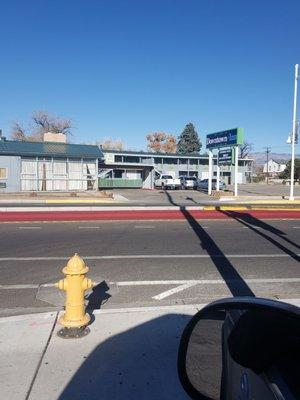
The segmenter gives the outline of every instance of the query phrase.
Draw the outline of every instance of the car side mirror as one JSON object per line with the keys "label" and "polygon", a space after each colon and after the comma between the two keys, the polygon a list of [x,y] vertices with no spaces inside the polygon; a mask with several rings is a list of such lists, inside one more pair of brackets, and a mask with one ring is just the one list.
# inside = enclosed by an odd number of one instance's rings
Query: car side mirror
{"label": "car side mirror", "polygon": [[300,399],[300,309],[293,305],[271,300],[245,297],[221,300],[210,304],[195,315],[185,328],[180,343],[178,355],[178,370],[179,378],[184,389],[192,399],[211,400],[228,400],[239,399],[243,400],[258,399]]}

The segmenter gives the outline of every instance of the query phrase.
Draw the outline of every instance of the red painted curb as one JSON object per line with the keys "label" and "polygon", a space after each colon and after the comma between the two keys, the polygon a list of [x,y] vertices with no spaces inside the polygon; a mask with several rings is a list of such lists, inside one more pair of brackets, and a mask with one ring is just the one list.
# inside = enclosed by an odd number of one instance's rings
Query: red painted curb
{"label": "red painted curb", "polygon": [[48,211],[4,212],[0,212],[0,222],[33,221],[70,221],[113,220],[161,220],[204,219],[217,219],[240,218],[252,217],[260,219],[288,218],[293,219],[300,219],[300,211],[294,211],[278,210],[274,211],[270,210],[244,211],[222,211],[184,210],[137,210],[129,211],[60,211],[46,212]]}

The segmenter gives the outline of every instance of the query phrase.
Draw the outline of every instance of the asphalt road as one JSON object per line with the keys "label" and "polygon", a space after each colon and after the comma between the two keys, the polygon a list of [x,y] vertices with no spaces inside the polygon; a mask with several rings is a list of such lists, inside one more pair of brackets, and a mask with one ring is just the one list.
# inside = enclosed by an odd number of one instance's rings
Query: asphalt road
{"label": "asphalt road", "polygon": [[253,218],[249,220],[163,221],[136,221],[45,223],[0,223],[1,244],[0,263],[0,313],[4,315],[56,308],[61,308],[64,302],[63,295],[52,284],[63,277],[61,270],[68,258],[77,252],[85,259],[90,268],[89,276],[100,284],[87,296],[90,309],[105,307],[115,308],[124,307],[156,306],[174,304],[198,304],[229,296],[250,295],[281,299],[300,299],[300,270],[299,266],[300,254],[300,220],[273,220],[263,221]]}

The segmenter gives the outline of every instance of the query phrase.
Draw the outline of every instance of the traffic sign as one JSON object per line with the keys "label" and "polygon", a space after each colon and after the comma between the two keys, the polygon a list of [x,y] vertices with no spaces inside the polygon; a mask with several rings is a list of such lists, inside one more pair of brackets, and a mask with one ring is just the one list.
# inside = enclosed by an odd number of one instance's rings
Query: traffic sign
{"label": "traffic sign", "polygon": [[223,165],[228,164],[232,164],[233,162],[233,153],[231,148],[227,149],[223,149],[219,150],[218,155],[218,162],[219,166],[221,164]]}
{"label": "traffic sign", "polygon": [[235,128],[228,130],[214,133],[206,135],[206,148],[211,149],[223,147],[234,146],[240,145],[244,143],[244,130],[241,128]]}

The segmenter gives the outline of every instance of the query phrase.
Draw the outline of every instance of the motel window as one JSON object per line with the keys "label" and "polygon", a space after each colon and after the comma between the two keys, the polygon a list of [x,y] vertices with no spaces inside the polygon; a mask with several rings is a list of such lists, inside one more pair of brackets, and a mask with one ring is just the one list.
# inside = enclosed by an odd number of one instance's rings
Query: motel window
{"label": "motel window", "polygon": [[198,165],[198,159],[190,159],[189,161],[190,165]]}
{"label": "motel window", "polygon": [[139,163],[140,161],[139,157],[133,156],[125,156],[124,158],[124,162],[131,163]]}
{"label": "motel window", "polygon": [[199,162],[200,165],[208,165],[208,158],[206,159],[200,159]]}
{"label": "motel window", "polygon": [[115,162],[122,162],[123,160],[122,161],[122,156],[120,155],[115,155]]}
{"label": "motel window", "polygon": [[175,158],[169,158],[165,157],[163,163],[165,164],[172,165],[177,164],[177,159]]}
{"label": "motel window", "polygon": [[155,157],[154,159],[154,163],[157,164],[161,164],[162,162],[162,158]]}
{"label": "motel window", "polygon": [[188,175],[188,171],[179,171],[179,177],[183,176],[187,176]]}
{"label": "motel window", "polygon": [[7,177],[7,168],[0,168],[0,179],[6,179]]}
{"label": "motel window", "polygon": [[123,175],[124,170],[114,170],[114,178],[122,178],[122,173]]}
{"label": "motel window", "polygon": [[185,164],[185,166],[188,162],[188,160],[183,158],[179,158],[179,164]]}

